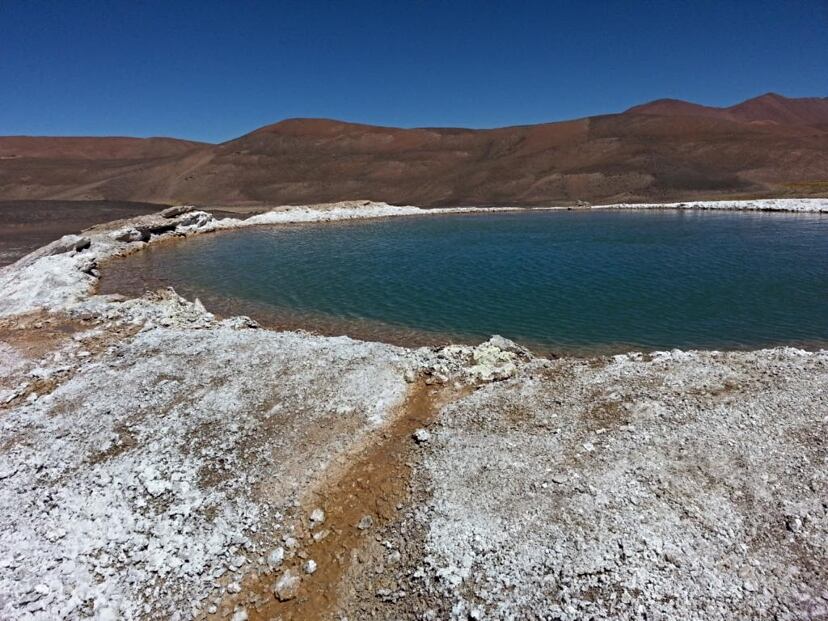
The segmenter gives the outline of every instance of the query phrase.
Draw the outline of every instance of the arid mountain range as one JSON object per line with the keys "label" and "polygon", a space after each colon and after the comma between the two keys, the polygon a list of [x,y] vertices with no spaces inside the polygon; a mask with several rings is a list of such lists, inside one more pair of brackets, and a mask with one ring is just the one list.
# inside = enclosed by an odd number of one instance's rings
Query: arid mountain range
{"label": "arid mountain range", "polygon": [[660,201],[711,198],[828,195],[828,98],[791,99],[770,93],[727,108],[708,107],[677,100],[658,100],[620,113],[552,123],[481,130],[449,128],[398,129],[319,119],[289,119],[218,145],[166,138],[0,137],[0,200],[95,200],[222,205],[304,204],[347,199],[368,199],[425,206],[450,205],[540,205],[578,202]]}

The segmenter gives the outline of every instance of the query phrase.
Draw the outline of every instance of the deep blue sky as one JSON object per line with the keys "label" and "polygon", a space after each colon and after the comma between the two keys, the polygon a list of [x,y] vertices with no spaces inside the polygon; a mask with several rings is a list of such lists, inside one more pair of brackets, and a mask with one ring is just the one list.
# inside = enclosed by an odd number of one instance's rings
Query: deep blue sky
{"label": "deep blue sky", "polygon": [[682,98],[712,105],[728,105],[770,90],[793,96],[828,96],[828,0],[745,0],[545,2],[361,2],[143,1],[72,1],[0,0],[0,134],[69,135],[166,135],[211,141],[225,140],[286,117],[310,116],[398,126],[453,126],[484,127],[541,122],[619,111],[638,103],[662,97]]}

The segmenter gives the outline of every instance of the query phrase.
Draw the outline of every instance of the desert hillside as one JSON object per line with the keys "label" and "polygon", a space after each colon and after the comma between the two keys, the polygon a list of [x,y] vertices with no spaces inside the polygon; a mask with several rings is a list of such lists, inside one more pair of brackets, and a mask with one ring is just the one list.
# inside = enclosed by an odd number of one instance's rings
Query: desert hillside
{"label": "desert hillside", "polygon": [[0,137],[0,200],[49,199],[135,201],[159,203],[183,202],[216,205],[252,205],[321,202],[357,198],[423,205],[536,205],[583,200],[594,202],[645,201],[828,194],[828,98],[789,99],[772,93],[726,108],[713,108],[675,100],[658,100],[620,113],[562,122],[481,130],[437,128],[397,129],[318,119],[292,119],[266,126],[231,141],[216,145],[172,139]]}

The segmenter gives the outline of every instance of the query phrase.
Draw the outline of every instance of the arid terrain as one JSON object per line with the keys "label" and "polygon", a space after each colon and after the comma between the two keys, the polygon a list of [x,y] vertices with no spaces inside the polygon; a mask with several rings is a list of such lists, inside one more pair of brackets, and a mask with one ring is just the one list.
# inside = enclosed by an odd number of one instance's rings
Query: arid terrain
{"label": "arid terrain", "polygon": [[728,108],[712,108],[675,100],[660,100],[619,113],[547,124],[479,130],[448,128],[403,129],[362,125],[322,119],[292,119],[264,127],[218,145],[171,139],[0,137],[0,200],[96,200],[234,206],[298,204],[365,198],[397,204],[428,206],[463,205],[535,205],[622,202],[656,202],[710,198],[825,196],[828,192],[828,98],[791,99],[769,93]]}
{"label": "arid terrain", "polygon": [[[167,206],[158,204],[104,201],[48,200],[0,200],[0,266],[4,266],[37,249],[63,236],[100,224],[119,219],[154,213]],[[241,208],[231,211],[212,210],[215,215],[230,216],[244,216],[262,211],[254,208]]]}
{"label": "arid terrain", "polygon": [[0,201],[0,266],[8,264],[46,244],[67,234],[115,219],[129,217],[157,212],[162,206],[142,203],[117,203],[102,201]]}
{"label": "arid terrain", "polygon": [[[245,317],[217,318],[199,303],[165,289],[133,299],[95,293],[107,260],[160,242],[244,226],[422,214],[418,208],[352,203],[276,210],[240,221],[182,207],[108,223],[56,241],[0,271],[0,520],[0,619],[218,619],[247,620],[366,619],[533,619],[796,620],[828,618],[828,352],[783,347],[750,352],[662,351],[593,358],[544,359],[499,336],[479,345],[415,349],[307,333],[265,330]],[[669,208],[789,210],[828,213],[828,199],[673,205]]]}

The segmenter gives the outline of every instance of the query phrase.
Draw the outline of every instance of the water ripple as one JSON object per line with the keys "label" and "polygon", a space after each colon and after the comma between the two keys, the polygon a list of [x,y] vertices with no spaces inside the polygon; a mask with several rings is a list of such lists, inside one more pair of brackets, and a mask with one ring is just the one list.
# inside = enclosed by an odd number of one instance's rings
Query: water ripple
{"label": "water ripple", "polygon": [[202,237],[182,244],[159,246],[123,262],[118,280],[139,272],[142,284],[164,279],[183,292],[230,301],[225,311],[246,312],[252,307],[313,318],[378,326],[377,335],[391,326],[406,333],[441,333],[475,340],[495,333],[555,349],[616,350],[620,348],[752,347],[788,343],[828,343],[828,218],[820,215],[729,213],[686,214],[674,212],[608,211],[457,216],[240,230]]}

